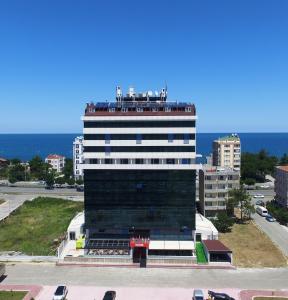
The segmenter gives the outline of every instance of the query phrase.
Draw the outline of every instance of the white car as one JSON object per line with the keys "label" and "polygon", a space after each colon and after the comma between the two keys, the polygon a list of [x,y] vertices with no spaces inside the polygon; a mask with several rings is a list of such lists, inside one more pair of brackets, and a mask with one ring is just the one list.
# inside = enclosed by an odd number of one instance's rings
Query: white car
{"label": "white car", "polygon": [[268,185],[260,185],[260,188],[267,189],[271,186]]}
{"label": "white car", "polygon": [[191,299],[196,300],[203,300],[205,299],[203,291],[200,289],[195,289],[193,293],[193,298]]}
{"label": "white car", "polygon": [[262,194],[256,194],[252,197],[257,198],[264,198],[264,195]]}
{"label": "white car", "polygon": [[67,287],[63,285],[59,286],[58,286],[54,294],[53,299],[54,300],[62,300],[66,299],[66,298],[68,291]]}

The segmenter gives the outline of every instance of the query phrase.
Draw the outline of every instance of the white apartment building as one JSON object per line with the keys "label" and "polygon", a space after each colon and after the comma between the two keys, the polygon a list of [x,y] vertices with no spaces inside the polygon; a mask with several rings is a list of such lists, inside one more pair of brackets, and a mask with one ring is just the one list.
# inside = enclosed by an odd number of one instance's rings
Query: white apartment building
{"label": "white apartment building", "polygon": [[287,207],[288,209],[288,166],[277,166],[275,169],[275,184],[274,188],[275,192],[275,199],[277,202],[279,204],[284,207]]}
{"label": "white apartment building", "polygon": [[84,138],[83,136],[79,136],[78,138],[77,136],[73,142],[73,168],[74,178],[78,179],[82,179],[84,174],[82,166],[83,161],[84,163],[83,154],[84,148],[83,144]]}
{"label": "white apartment building", "polygon": [[57,173],[61,173],[62,172],[65,165],[65,157],[57,154],[49,154],[45,159],[45,163],[47,163],[51,165],[52,169],[54,169]]}
{"label": "white apartment building", "polygon": [[238,170],[240,170],[241,164],[241,145],[239,136],[237,134],[233,134],[229,136],[225,136],[218,139],[213,142],[213,165],[216,166]]}

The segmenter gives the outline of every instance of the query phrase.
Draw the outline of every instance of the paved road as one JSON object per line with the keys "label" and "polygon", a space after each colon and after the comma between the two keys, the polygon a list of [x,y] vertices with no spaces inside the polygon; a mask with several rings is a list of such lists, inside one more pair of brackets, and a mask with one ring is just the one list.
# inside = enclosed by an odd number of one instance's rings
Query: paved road
{"label": "paved road", "polygon": [[175,269],[161,269],[153,268],[149,269],[137,268],[112,268],[66,266],[60,267],[48,263],[46,264],[16,264],[7,266],[7,278],[1,283],[6,284],[24,284],[57,285],[61,283],[68,285],[124,287],[154,287],[163,288],[167,287],[184,288],[202,287],[203,288],[231,288],[254,289],[282,289],[287,288],[288,268],[268,269],[251,269],[223,270]]}
{"label": "paved road", "polygon": [[37,187],[16,187],[0,186],[0,193],[13,194],[30,194],[53,195],[73,195],[82,196],[83,198],[84,193],[82,192],[77,192],[75,188],[71,189],[65,188],[56,188],[52,190],[48,190],[41,186]]}
{"label": "paved road", "polygon": [[73,190],[59,189],[51,190],[46,190],[43,188],[35,188],[5,187],[0,187],[0,199],[6,200],[5,204],[0,205],[0,221],[6,217],[13,211],[23,204],[26,200],[31,200],[39,196],[47,196],[66,199],[76,201],[84,201],[83,193]]}
{"label": "paved road", "polygon": [[[270,222],[266,221],[266,219],[257,214],[255,214],[252,216],[255,222],[269,237],[282,251],[288,258],[288,228],[281,225],[277,222]],[[287,285],[288,287],[288,282]]]}

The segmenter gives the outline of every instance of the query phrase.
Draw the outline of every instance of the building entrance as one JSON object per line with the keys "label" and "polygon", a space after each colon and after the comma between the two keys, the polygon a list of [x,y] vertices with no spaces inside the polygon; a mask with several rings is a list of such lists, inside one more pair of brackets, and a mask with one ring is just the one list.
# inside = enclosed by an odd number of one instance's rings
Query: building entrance
{"label": "building entrance", "polygon": [[140,267],[146,267],[147,253],[146,248],[144,247],[137,247],[133,249],[133,263],[140,263]]}

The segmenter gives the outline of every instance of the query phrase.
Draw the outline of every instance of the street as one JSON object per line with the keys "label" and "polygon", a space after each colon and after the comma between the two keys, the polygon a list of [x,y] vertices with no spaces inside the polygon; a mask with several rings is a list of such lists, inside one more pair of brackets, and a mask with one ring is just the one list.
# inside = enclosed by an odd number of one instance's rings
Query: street
{"label": "street", "polygon": [[47,197],[54,197],[59,198],[76,201],[84,201],[84,197],[83,192],[78,192],[74,189],[63,189],[65,188],[59,189],[47,190],[43,187],[14,187],[0,186],[0,199],[6,200],[0,207],[0,221],[5,218],[13,211],[23,204],[26,201],[28,201],[40,196]]}
{"label": "street", "polygon": [[254,289],[282,289],[287,288],[288,268],[275,268],[226,270],[204,269],[187,269],[149,268],[145,269],[141,268],[89,267],[65,266],[60,267],[51,263],[29,264],[20,263],[6,266],[7,278],[2,281],[2,284],[27,284],[50,285],[54,286],[60,284],[72,285],[112,287],[154,287],[163,288],[167,287],[184,288],[195,288],[199,287],[206,288],[231,288]]}

